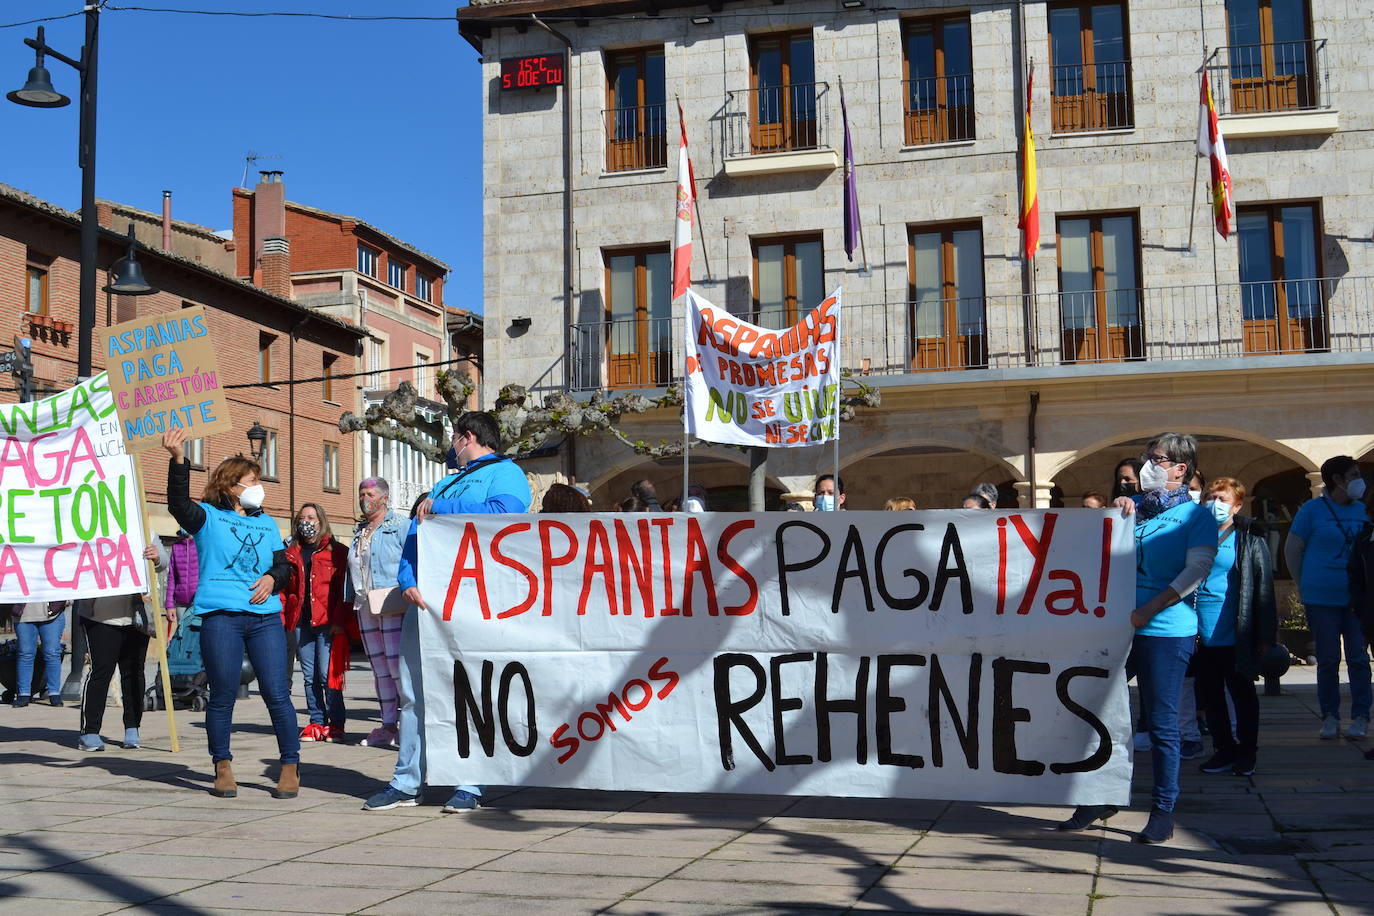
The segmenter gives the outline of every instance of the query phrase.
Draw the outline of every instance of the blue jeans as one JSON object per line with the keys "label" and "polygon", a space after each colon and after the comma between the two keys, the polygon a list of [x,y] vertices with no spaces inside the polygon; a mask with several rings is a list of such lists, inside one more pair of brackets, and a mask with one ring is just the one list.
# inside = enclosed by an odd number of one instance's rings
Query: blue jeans
{"label": "blue jeans", "polygon": [[297,653],[300,663],[308,715],[311,723],[321,725],[328,724],[343,727],[346,714],[342,691],[328,689],[328,680],[332,639],[329,625],[316,627],[302,621],[297,630]]}
{"label": "blue jeans", "polygon": [[65,612],[44,623],[15,623],[19,652],[16,668],[16,696],[29,696],[38,646],[41,641],[45,669],[46,689],[49,696],[59,696],[61,692],[62,678],[61,666],[62,654],[61,638],[65,623]]}
{"label": "blue jeans", "polygon": [[207,737],[213,762],[233,759],[230,750],[230,732],[245,651],[256,673],[259,691],[270,714],[282,764],[298,764],[300,744],[295,712],[287,686],[286,637],[279,614],[222,610],[201,613],[201,651],[210,689],[206,718]]}
{"label": "blue jeans", "polygon": [[1166,812],[1172,812],[1179,792],[1180,748],[1181,739],[1178,718],[1178,706],[1185,674],[1196,643],[1196,636],[1172,637],[1135,635],[1131,651],[1131,662],[1136,674],[1142,708],[1147,715],[1152,745],[1152,806]]}
{"label": "blue jeans", "polygon": [[[413,607],[405,613],[402,625],[401,653],[399,658],[398,709],[399,748],[397,761],[390,786],[398,791],[411,795],[417,795],[423,783],[423,746],[421,725],[424,715],[422,690],[417,689],[420,683],[412,674],[408,659],[419,658],[418,612]],[[480,797],[483,788],[475,785],[461,785],[456,788]]]}
{"label": "blue jeans", "polygon": [[1322,719],[1340,716],[1339,664],[1343,640],[1351,700],[1351,718],[1369,720],[1371,707],[1371,668],[1359,619],[1351,607],[1305,605],[1306,617],[1315,642],[1317,660],[1317,692]]}

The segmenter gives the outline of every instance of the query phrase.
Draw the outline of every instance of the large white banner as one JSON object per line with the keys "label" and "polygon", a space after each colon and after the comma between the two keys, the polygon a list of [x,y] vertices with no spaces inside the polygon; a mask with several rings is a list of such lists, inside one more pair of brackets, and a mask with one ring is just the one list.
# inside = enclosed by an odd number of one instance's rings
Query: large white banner
{"label": "large white banner", "polygon": [[842,290],[838,288],[790,328],[774,330],[752,325],[688,291],[685,296],[687,318],[685,404],[688,434],[706,441],[765,447],[799,447],[823,443],[837,437],[837,407],[840,395],[839,326]]}
{"label": "large white banner", "polygon": [[1132,764],[1124,659],[1131,641],[1134,571],[1131,524],[1102,510],[430,517],[419,529],[419,586],[429,609],[419,612],[427,781],[433,784],[485,783],[626,790],[772,793],[1067,803],[1127,804]]}
{"label": "large white banner", "polygon": [[147,592],[140,501],[133,464],[124,447],[105,373],[80,385],[38,401],[0,406],[0,433],[5,437],[0,452],[0,601],[13,603]]}

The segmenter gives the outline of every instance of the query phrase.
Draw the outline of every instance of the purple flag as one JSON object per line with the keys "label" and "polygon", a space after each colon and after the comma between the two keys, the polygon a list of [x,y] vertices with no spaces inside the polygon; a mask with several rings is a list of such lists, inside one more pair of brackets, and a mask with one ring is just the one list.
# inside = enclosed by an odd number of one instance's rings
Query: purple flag
{"label": "purple flag", "polygon": [[844,246],[849,261],[853,261],[854,250],[858,246],[861,233],[857,189],[857,180],[854,165],[853,153],[843,88],[841,84],[840,97],[844,137],[843,154],[844,180],[844,222]]}

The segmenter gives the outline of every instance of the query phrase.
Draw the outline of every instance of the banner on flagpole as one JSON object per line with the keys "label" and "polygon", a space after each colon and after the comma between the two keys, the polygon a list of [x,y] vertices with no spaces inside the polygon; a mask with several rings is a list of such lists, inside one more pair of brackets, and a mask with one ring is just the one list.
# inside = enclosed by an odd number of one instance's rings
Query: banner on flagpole
{"label": "banner on flagpole", "polygon": [[433,784],[485,783],[647,791],[745,792],[1122,805],[1129,797],[1133,751],[1123,663],[1131,643],[1135,577],[1132,526],[1110,510],[1066,510],[713,514],[430,517],[419,529],[419,588],[427,604],[403,650],[421,672],[427,781]]}
{"label": "banner on flagpole", "polygon": [[838,436],[838,407],[840,396],[839,326],[842,289],[838,289],[788,329],[769,329],[756,326],[706,301],[689,289],[686,294],[686,363],[685,410],[688,434],[705,441],[774,448],[810,446],[830,441]]}
{"label": "banner on flagpole", "polygon": [[104,373],[77,386],[37,401],[0,406],[0,433],[5,437],[0,452],[0,591],[6,601],[23,602],[81,598],[146,592],[143,529],[133,461],[125,450],[107,378]]}

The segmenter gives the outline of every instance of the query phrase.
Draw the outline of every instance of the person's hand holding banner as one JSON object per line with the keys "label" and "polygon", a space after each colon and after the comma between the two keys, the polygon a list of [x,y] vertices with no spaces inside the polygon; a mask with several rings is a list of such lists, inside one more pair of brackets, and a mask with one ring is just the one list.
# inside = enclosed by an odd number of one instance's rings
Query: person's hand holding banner
{"label": "person's hand holding banner", "polygon": [[187,431],[183,428],[175,428],[164,433],[162,440],[162,447],[167,450],[172,459],[178,462],[184,461],[184,444],[188,437]]}
{"label": "person's hand holding banner", "polygon": [[403,598],[410,603],[424,610],[428,610],[428,607],[420,593],[418,587],[410,587],[403,592]]}

